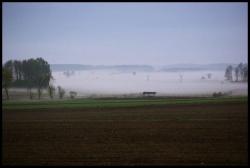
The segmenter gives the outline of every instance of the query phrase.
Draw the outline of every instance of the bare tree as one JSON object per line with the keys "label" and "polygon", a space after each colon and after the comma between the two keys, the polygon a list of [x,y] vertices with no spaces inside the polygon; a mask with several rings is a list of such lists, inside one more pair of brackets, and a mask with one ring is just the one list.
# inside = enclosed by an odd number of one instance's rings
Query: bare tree
{"label": "bare tree", "polygon": [[209,73],[207,75],[208,79],[211,79],[212,75],[213,74]]}
{"label": "bare tree", "polygon": [[237,66],[239,70],[239,77],[242,82],[243,79],[243,74],[244,76],[243,67],[244,69],[243,63],[241,63]]}
{"label": "bare tree", "polygon": [[243,68],[243,81],[246,82],[248,81],[248,64],[245,64]]}
{"label": "bare tree", "polygon": [[225,75],[226,80],[232,81],[233,80],[232,75],[232,73],[233,67],[230,65],[226,68]]}
{"label": "bare tree", "polygon": [[235,69],[235,73],[236,83],[238,81],[239,77],[239,67],[236,67]]}

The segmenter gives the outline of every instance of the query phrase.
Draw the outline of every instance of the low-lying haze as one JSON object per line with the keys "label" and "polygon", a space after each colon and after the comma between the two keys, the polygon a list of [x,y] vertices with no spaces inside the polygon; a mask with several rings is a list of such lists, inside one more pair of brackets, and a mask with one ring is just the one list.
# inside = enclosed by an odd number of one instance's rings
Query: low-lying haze
{"label": "low-lying haze", "polygon": [[[158,96],[193,96],[211,96],[215,92],[229,93],[233,95],[247,95],[247,91],[248,87],[247,83],[234,83],[225,81],[225,77],[224,76],[225,72],[221,70],[210,70],[188,71],[151,71],[147,72],[143,71],[140,72],[112,70],[94,70],[74,71],[71,75],[67,75],[64,71],[53,71],[54,81],[54,85],[61,85],[69,94],[69,91],[76,91],[79,96],[87,97],[92,96],[110,96],[114,95],[125,96],[139,96],[145,91],[156,91]],[[209,73],[211,74],[211,79],[207,78]]]}
{"label": "low-lying haze", "polygon": [[[226,82],[224,77],[226,65],[234,65],[248,62],[247,56],[248,48],[247,44],[248,38],[248,3],[241,3],[125,3],[12,3],[4,2],[3,7],[3,63],[9,60],[21,60],[41,57],[50,63],[55,80],[54,85],[60,85],[68,91],[77,91],[78,95],[109,94],[136,94],[146,91],[155,91],[158,95],[165,94],[171,95],[186,94],[211,94],[220,91],[247,94],[247,83]],[[72,67],[75,72],[71,75],[65,76]],[[211,80],[207,78],[207,72],[212,74]],[[69,69],[65,70],[62,65],[54,64],[65,64]]]}

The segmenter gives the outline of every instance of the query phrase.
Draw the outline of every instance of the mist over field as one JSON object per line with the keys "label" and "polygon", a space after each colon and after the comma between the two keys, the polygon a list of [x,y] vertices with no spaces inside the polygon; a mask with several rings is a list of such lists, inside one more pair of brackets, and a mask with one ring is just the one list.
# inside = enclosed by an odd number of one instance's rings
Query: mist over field
{"label": "mist over field", "polygon": [[101,3],[76,3],[44,2],[40,3],[4,2],[2,6],[2,118],[2,164],[9,166],[15,165],[68,166],[126,166],[203,165],[248,165],[248,87],[248,2],[194,3],[155,3],[151,2]]}
{"label": "mist over field", "polygon": [[[53,85],[61,85],[67,92],[72,91],[76,91],[78,95],[82,97],[95,96],[124,96],[128,95],[133,96],[139,96],[145,91],[157,92],[157,96],[204,96],[202,95],[211,96],[215,92],[219,92],[228,93],[232,95],[247,95],[247,90],[248,88],[247,83],[234,83],[225,81],[225,72],[223,69],[203,70],[204,69],[196,70],[178,70],[174,68],[167,70],[154,68],[153,70],[147,71],[135,71],[129,69],[105,68],[107,69],[91,69],[71,71],[53,70],[52,74],[54,78]],[[211,74],[211,79],[207,78],[209,73]]]}
{"label": "mist over field", "polygon": [[[229,76],[235,76],[236,67],[242,70],[243,65],[239,66],[241,62],[247,67],[248,44],[247,3],[106,3],[32,3],[28,4],[10,3],[3,3],[3,63],[11,60],[22,61],[34,58],[42,58],[50,65],[54,81],[48,81],[42,95],[46,97],[47,88],[49,83],[64,88],[68,97],[71,90],[77,92],[77,96],[83,97],[116,95],[123,96],[137,96],[146,91],[157,92],[156,96],[189,95],[211,95],[215,92],[229,93],[229,95],[247,95],[247,83],[233,79],[225,79],[225,71],[228,66],[233,65]],[[15,86],[21,86],[20,81],[16,78],[17,83]],[[247,81],[247,70],[245,70],[245,77],[244,81]],[[211,78],[208,78],[207,74],[211,72]],[[34,79],[38,76],[35,72]],[[37,88],[33,87],[34,93]],[[15,90],[14,86],[10,90]]]}

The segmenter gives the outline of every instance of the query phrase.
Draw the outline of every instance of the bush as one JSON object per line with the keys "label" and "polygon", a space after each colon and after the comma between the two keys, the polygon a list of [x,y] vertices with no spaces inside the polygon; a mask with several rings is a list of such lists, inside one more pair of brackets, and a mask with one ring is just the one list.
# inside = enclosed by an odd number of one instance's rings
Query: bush
{"label": "bush", "polygon": [[70,91],[70,98],[73,99],[77,96],[77,93],[73,91]]}

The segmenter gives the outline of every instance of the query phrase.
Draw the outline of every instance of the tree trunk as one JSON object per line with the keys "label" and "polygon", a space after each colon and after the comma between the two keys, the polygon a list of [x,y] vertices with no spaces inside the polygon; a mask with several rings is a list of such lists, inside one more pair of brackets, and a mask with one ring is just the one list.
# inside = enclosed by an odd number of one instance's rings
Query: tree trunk
{"label": "tree trunk", "polygon": [[54,95],[53,90],[52,88],[51,90],[50,93],[51,91],[50,96],[52,100],[53,98],[53,93]]}
{"label": "tree trunk", "polygon": [[38,88],[38,99],[40,99],[41,95],[41,88]]}
{"label": "tree trunk", "polygon": [[32,93],[31,89],[33,88],[29,88],[28,87],[27,92],[29,91],[29,98],[32,99],[33,97],[32,98]]}
{"label": "tree trunk", "polygon": [[8,88],[7,87],[3,88],[5,89],[7,100],[9,100]]}

